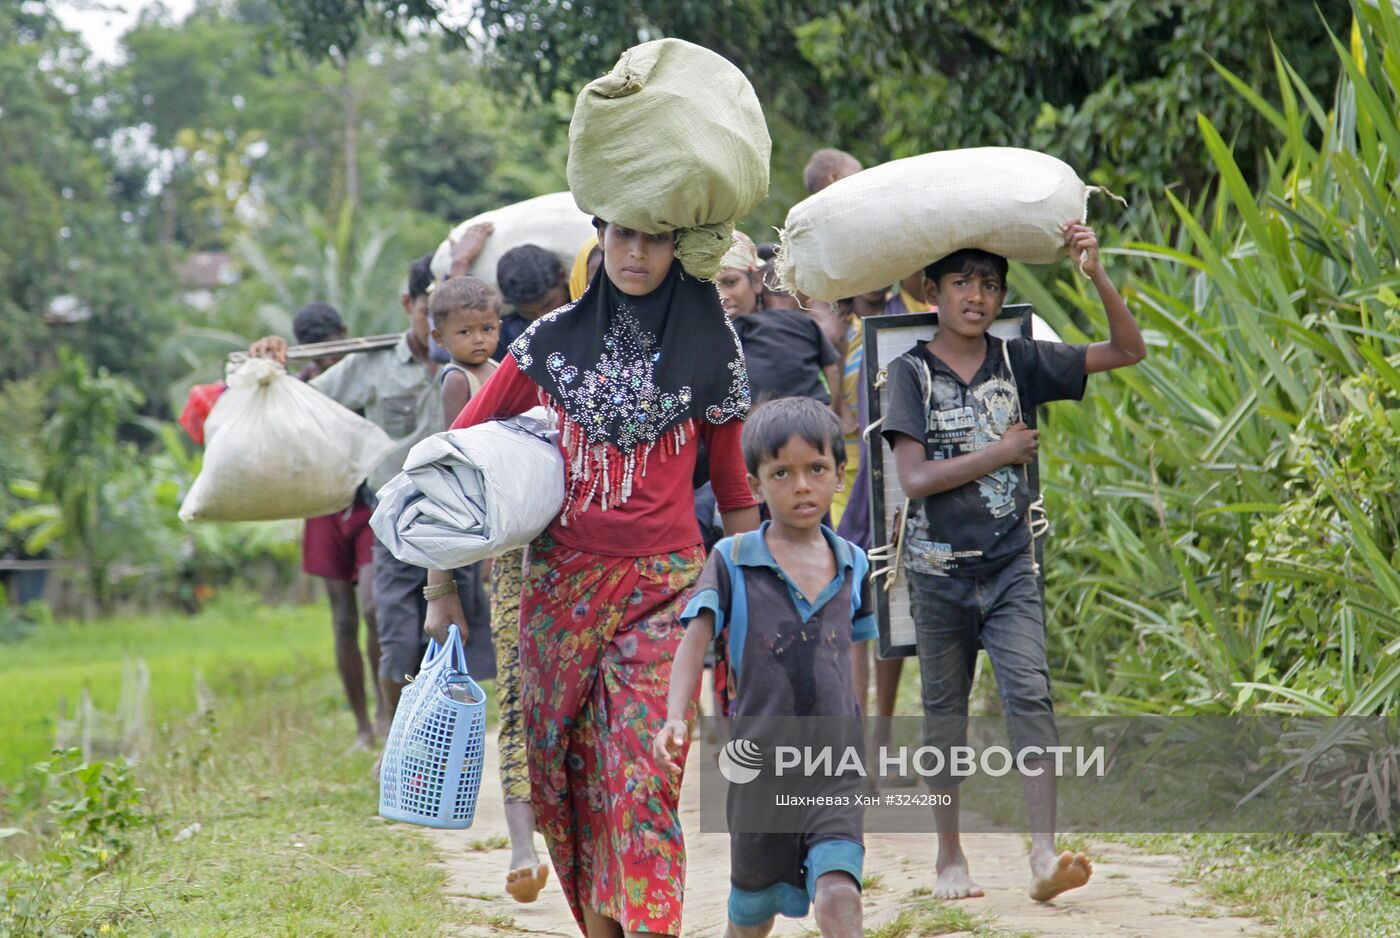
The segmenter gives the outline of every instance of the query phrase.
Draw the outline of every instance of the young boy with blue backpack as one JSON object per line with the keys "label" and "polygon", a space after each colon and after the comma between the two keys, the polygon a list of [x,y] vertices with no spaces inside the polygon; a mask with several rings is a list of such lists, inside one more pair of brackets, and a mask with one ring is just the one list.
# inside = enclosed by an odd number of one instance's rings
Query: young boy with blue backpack
{"label": "young boy with blue backpack", "polygon": [[[768,717],[824,717],[858,725],[860,713],[854,690],[851,661],[876,632],[865,552],[821,524],[842,481],[845,451],[841,424],[831,410],[814,398],[778,398],[757,408],[745,423],[741,442],[750,488],[768,507],[771,518],[754,531],[721,539],[715,546],[681,617],[687,627],[672,667],[666,720],[651,751],[659,766],[676,776],[682,769],[675,761],[690,733],[686,718],[695,696],[707,649],[718,634],[717,656],[727,662],[725,685],[730,717],[750,723]],[[731,885],[728,912],[730,938],[767,935],[778,914],[803,918],[811,904],[822,936],[862,935],[861,883],[864,852],[860,811],[839,810],[806,815],[808,828],[794,834],[739,830],[731,819]],[[849,784],[832,779],[821,792]]]}

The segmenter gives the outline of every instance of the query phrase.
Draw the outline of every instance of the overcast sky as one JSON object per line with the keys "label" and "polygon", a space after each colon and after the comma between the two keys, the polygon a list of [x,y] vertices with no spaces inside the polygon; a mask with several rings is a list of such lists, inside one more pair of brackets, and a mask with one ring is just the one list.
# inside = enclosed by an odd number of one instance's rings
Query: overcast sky
{"label": "overcast sky", "polygon": [[[118,46],[119,39],[136,21],[143,11],[158,4],[163,5],[175,22],[183,20],[195,6],[196,0],[52,0],[52,7],[59,20],[68,28],[80,33],[96,59],[109,63],[117,61],[120,54]],[[474,0],[440,0],[436,5],[441,11],[441,19],[451,26],[468,23]]]}
{"label": "overcast sky", "polygon": [[[143,10],[156,4],[157,0],[55,0],[52,6],[56,16],[66,27],[79,33],[97,58],[107,62],[114,62],[119,57],[118,40],[136,21]],[[173,20],[178,21],[184,18],[194,6],[196,0],[159,0],[171,14]]]}

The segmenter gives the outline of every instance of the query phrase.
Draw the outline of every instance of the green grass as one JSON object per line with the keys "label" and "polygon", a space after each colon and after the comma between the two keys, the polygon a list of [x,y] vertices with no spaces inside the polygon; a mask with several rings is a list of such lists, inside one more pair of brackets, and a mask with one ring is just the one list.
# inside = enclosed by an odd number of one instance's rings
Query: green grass
{"label": "green grass", "polygon": [[867,938],[932,938],[936,936],[965,933],[980,938],[1028,938],[1025,933],[998,928],[994,924],[996,917],[995,913],[970,911],[962,906],[931,900],[924,900],[905,910],[884,925],[866,931]]}
{"label": "green grass", "polygon": [[[445,877],[429,840],[407,827],[377,819],[377,788],[370,778],[371,754],[348,751],[354,729],[332,668],[319,664],[288,667],[280,663],[305,643],[305,611],[283,610],[242,619],[241,634],[289,638],[288,647],[263,653],[226,671],[211,716],[177,719],[135,771],[154,823],[136,832],[132,851],[111,869],[97,874],[79,891],[63,891],[65,933],[190,936],[448,934],[468,925],[490,925],[489,919],[452,906],[443,892]],[[171,643],[161,660],[183,662],[190,660]],[[201,830],[177,843],[175,836],[197,823]],[[233,622],[226,615],[196,620],[206,624]],[[134,623],[123,627],[128,635],[140,632]],[[221,643],[230,656],[237,646]]]}
{"label": "green grass", "polygon": [[1200,889],[1203,895],[1231,908],[1235,914],[1254,916],[1284,938],[1329,938],[1346,935],[1400,938],[1400,920],[1394,912],[1400,905],[1400,836],[1284,835],[1203,835],[1163,834],[1104,837],[1150,851],[1180,855],[1187,861],[1180,880]]}
{"label": "green grass", "polygon": [[52,747],[59,700],[66,697],[70,716],[83,688],[88,688],[98,709],[111,712],[118,704],[124,664],[128,659],[143,658],[150,670],[149,713],[153,728],[193,712],[195,670],[199,671],[216,694],[228,688],[264,681],[278,675],[321,669],[333,671],[329,614],[325,607],[268,608],[245,596],[229,596],[195,616],[170,613],[43,625],[24,641],[0,646],[0,713],[5,714],[6,732],[0,735],[0,782],[13,781],[25,767],[46,757]]}
{"label": "green grass", "polygon": [[466,849],[477,852],[486,852],[508,848],[510,844],[509,838],[504,836],[495,836],[490,838],[480,839],[475,839],[468,842]]}

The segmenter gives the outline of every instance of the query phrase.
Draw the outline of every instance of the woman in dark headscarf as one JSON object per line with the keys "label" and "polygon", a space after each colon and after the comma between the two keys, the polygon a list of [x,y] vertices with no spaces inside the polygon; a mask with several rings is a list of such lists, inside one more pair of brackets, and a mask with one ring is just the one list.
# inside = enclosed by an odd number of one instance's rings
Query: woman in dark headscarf
{"label": "woman in dark headscarf", "polygon": [[[664,720],[671,662],[684,630],[677,617],[705,559],[693,507],[692,476],[701,439],[706,445],[718,505],[728,534],[757,527],[757,509],[747,486],[739,441],[750,395],[739,342],[723,311],[714,284],[685,274],[676,259],[674,233],[648,234],[598,222],[603,264],[580,299],[538,320],[515,341],[500,367],[454,423],[456,429],[516,414],[542,403],[556,413],[566,465],[566,496],[560,516],[531,547],[521,611],[521,682],[532,801],[562,887],[585,935],[679,934],[685,856],[678,813],[679,782],[656,770],[647,748]],[[451,594],[429,602],[428,627],[436,633],[459,617]],[[429,584],[444,582],[451,574],[433,572]]]}

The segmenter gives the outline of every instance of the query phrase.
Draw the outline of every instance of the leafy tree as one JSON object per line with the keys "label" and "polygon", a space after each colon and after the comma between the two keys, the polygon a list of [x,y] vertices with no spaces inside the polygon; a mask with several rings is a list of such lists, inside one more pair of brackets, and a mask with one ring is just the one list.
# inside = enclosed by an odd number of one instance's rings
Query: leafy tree
{"label": "leafy tree", "polygon": [[402,203],[416,211],[455,223],[476,214],[544,193],[565,188],[566,134],[570,108],[546,104],[521,111],[503,104],[482,82],[481,68],[462,52],[447,52],[420,42],[387,56],[381,71],[390,89],[391,105],[384,162]]}
{"label": "leafy tree", "polygon": [[65,347],[59,350],[59,365],[47,381],[53,412],[39,432],[41,476],[37,483],[21,481],[10,484],[14,493],[38,502],[33,507],[13,513],[6,524],[12,530],[29,531],[25,547],[34,554],[56,541],[86,562],[89,594],[102,609],[110,597],[110,570],[118,560],[134,555],[144,533],[132,530],[122,499],[138,493],[122,490],[122,483],[136,459],[135,446],[120,439],[120,431],[133,417],[143,397],[129,381],[101,370],[94,374],[81,356]]}
{"label": "leafy tree", "polygon": [[150,336],[159,333],[168,321],[169,275],[162,255],[144,245],[110,195],[107,151],[92,144],[108,129],[103,114],[101,75],[84,67],[81,44],[40,5],[0,0],[0,202],[5,218],[5,237],[0,245],[0,381],[33,373],[52,359],[45,315],[55,296],[70,295],[92,314],[89,322],[69,328],[68,341],[101,366],[143,376],[137,380],[148,388],[157,383],[153,363]]}
{"label": "leafy tree", "polygon": [[1093,181],[1127,192],[1155,194],[1169,184],[1196,192],[1208,176],[1193,115],[1202,109],[1233,129],[1250,179],[1263,172],[1266,125],[1210,66],[1214,58],[1254,88],[1274,78],[1272,44],[1276,43],[1307,86],[1317,91],[1329,82],[1330,50],[1319,38],[1323,24],[1341,30],[1351,14],[1343,5],[1319,9],[1282,0],[1140,0],[1016,0],[725,0],[701,5],[652,0],[484,0],[474,8],[471,30],[444,23],[417,3],[324,4],[313,0],[277,0],[278,13],[296,48],[313,57],[326,55],[341,42],[359,42],[366,32],[401,36],[408,22],[433,25],[481,50],[495,86],[537,105],[571,97],[583,84],[607,70],[626,47],[647,39],[670,35],[697,42],[726,56],[748,73],[767,109],[775,140],[775,196],[750,222],[770,222],[805,193],[796,184],[801,165],[813,146],[840,145],[870,163],[942,148],[993,145],[1028,146],[1061,156]]}
{"label": "leafy tree", "polygon": [[44,314],[61,278],[69,222],[101,194],[101,178],[96,164],[73,129],[67,96],[85,80],[65,53],[73,41],[46,12],[15,0],[0,1],[0,204],[3,208],[5,236],[0,242],[0,381],[29,373],[45,337]]}

